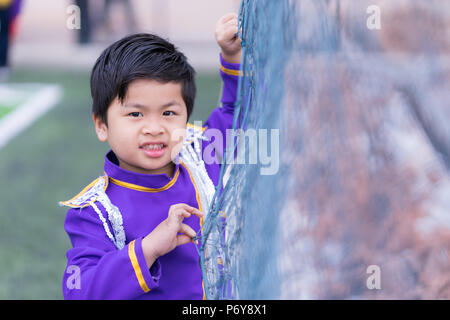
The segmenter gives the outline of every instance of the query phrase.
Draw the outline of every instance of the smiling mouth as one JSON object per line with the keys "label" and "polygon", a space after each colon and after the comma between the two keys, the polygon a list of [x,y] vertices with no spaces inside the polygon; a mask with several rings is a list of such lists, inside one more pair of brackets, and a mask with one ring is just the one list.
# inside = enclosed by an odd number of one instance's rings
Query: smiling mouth
{"label": "smiling mouth", "polygon": [[145,144],[140,146],[140,148],[147,157],[152,158],[158,158],[164,155],[165,151],[167,147],[168,146],[163,143],[147,143]]}
{"label": "smiling mouth", "polygon": [[159,144],[146,144],[140,147],[141,149],[148,150],[160,150],[167,146],[166,145],[162,143],[157,143]]}

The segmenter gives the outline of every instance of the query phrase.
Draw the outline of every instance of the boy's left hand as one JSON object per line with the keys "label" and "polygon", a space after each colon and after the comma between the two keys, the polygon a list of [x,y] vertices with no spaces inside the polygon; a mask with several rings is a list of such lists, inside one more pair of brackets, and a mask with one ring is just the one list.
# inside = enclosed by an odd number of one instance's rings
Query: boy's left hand
{"label": "boy's left hand", "polygon": [[224,60],[230,63],[240,63],[241,59],[241,40],[237,34],[238,32],[238,15],[235,13],[228,13],[219,19],[216,25],[215,37],[217,42],[220,47],[222,52],[222,56]]}

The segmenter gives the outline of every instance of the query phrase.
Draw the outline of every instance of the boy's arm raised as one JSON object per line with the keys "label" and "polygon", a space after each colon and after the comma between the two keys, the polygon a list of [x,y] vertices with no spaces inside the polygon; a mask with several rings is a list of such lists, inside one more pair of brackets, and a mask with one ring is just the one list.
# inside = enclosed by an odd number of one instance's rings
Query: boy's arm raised
{"label": "boy's arm raised", "polygon": [[[238,18],[236,13],[229,13],[220,18],[216,25],[215,38],[221,50],[220,57],[220,72],[223,82],[223,89],[221,101],[223,106],[229,113],[234,114],[234,104],[236,100],[237,89],[240,72],[240,64],[242,52],[241,41],[238,35]],[[231,127],[232,123],[228,126]]]}
{"label": "boy's arm raised", "polygon": [[236,13],[231,13],[225,15],[217,22],[215,36],[218,44],[221,50],[220,57],[220,74],[223,81],[222,97],[221,98],[222,107],[214,110],[206,121],[205,126],[208,130],[204,134],[214,136],[218,134],[214,130],[219,130],[222,136],[222,145],[214,147],[223,154],[225,146],[226,134],[226,130],[232,128],[233,123],[235,103],[237,99],[237,92],[240,73],[240,63],[242,52],[240,39],[237,35],[238,29],[238,18]]}

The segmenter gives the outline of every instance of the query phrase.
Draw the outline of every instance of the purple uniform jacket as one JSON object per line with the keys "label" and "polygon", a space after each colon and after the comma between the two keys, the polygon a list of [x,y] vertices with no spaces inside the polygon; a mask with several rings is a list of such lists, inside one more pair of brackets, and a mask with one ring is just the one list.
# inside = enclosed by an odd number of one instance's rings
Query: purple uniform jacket
{"label": "purple uniform jacket", "polygon": [[[125,170],[119,167],[116,156],[111,150],[105,157],[104,171],[105,175],[97,179],[71,200],[61,203],[71,207],[67,213],[64,227],[73,246],[67,253],[67,264],[63,278],[63,293],[65,299],[203,299],[204,294],[198,253],[192,242],[178,247],[166,255],[159,257],[151,267],[147,268],[141,245],[142,239],[167,217],[170,206],[177,203],[184,203],[200,209],[198,190],[187,166],[182,163],[176,165],[174,176],[170,177],[165,174],[147,175]],[[225,130],[232,126],[238,81],[239,65],[225,62],[220,56],[221,64],[220,72],[223,82],[222,107],[214,110],[206,122],[204,127],[220,129],[225,140]],[[111,234],[114,230],[110,214],[103,202],[93,200],[88,196],[94,186],[101,187],[112,205],[119,209],[122,217],[117,224],[123,226],[124,236],[123,247],[119,248],[112,240]],[[220,164],[214,163],[205,165],[208,174],[213,183],[217,185],[220,173]],[[200,219],[192,216],[183,221],[197,231],[201,228]],[[205,148],[208,143],[204,141],[201,148]],[[121,235],[115,234],[116,238]]]}

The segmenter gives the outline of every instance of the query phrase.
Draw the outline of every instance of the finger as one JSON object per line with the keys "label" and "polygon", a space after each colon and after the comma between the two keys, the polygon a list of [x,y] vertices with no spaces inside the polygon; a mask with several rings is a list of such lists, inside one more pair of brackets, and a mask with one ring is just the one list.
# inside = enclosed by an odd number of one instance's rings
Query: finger
{"label": "finger", "polygon": [[181,205],[180,203],[180,208],[182,208],[193,214],[198,214],[202,215],[202,212],[196,208],[187,204],[182,203]]}
{"label": "finger", "polygon": [[191,213],[184,209],[180,209],[180,214],[183,220],[185,218],[189,218],[191,215]]}
{"label": "finger", "polygon": [[224,22],[224,26],[232,25],[236,25],[237,27],[238,23],[238,19],[236,18],[235,18],[228,20],[225,24]]}
{"label": "finger", "polygon": [[236,29],[236,30],[238,29],[238,25],[237,21],[230,21],[230,22],[224,25],[223,27],[223,31],[226,31],[230,29]]}
{"label": "finger", "polygon": [[238,28],[238,24],[237,20],[233,19],[222,25],[218,29],[219,34],[221,31],[222,33],[226,31],[231,28],[239,29]]}
{"label": "finger", "polygon": [[236,18],[239,16],[235,13],[234,12],[226,14],[219,19],[219,20],[221,23],[225,23],[230,20],[234,18],[238,19]]}
{"label": "finger", "polygon": [[191,237],[184,235],[186,234],[182,234],[177,236],[177,246],[185,244],[192,242],[192,238],[189,238]]}
{"label": "finger", "polygon": [[169,208],[172,209],[177,209],[184,208],[189,205],[186,204],[184,203],[178,203],[173,205]]}
{"label": "finger", "polygon": [[190,208],[191,208],[193,207],[185,203],[179,203],[175,205],[172,206],[175,207],[176,205],[176,208],[180,208],[188,210]]}
{"label": "finger", "polygon": [[231,26],[224,30],[224,39],[230,40],[234,40],[235,37],[236,39],[238,32],[238,27],[236,26]]}
{"label": "finger", "polygon": [[177,203],[179,204],[172,205],[170,209],[169,210],[169,214],[177,215],[178,216],[182,216],[186,217],[184,211],[188,211],[189,213],[193,210],[191,210],[192,207],[184,203]]}
{"label": "finger", "polygon": [[198,209],[194,207],[189,206],[185,209],[192,214],[193,214],[200,218],[203,217],[204,214]]}
{"label": "finger", "polygon": [[189,225],[182,223],[179,229],[179,232],[184,234],[191,238],[190,239],[191,241],[196,235],[196,233]]}
{"label": "finger", "polygon": [[191,215],[192,214],[185,209],[183,208],[177,208],[179,209],[171,210],[169,213],[168,220],[170,224],[175,224],[177,225],[181,223],[184,219],[185,218],[189,218]]}

